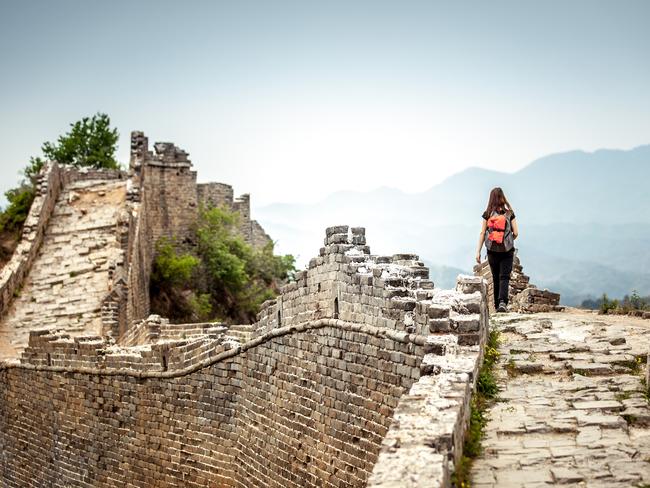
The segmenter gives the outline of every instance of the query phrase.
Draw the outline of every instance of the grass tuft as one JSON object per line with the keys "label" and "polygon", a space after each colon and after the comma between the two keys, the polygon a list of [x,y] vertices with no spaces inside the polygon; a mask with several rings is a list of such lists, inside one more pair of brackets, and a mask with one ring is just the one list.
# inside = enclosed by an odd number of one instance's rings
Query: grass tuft
{"label": "grass tuft", "polygon": [[486,412],[491,402],[496,401],[499,390],[494,372],[494,368],[500,356],[498,351],[499,339],[499,332],[493,329],[489,335],[485,350],[483,363],[478,375],[476,391],[470,402],[470,420],[465,439],[462,457],[457,465],[452,478],[453,485],[457,488],[470,488],[471,484],[470,475],[471,467],[474,459],[480,455],[482,450],[481,442],[488,419]]}

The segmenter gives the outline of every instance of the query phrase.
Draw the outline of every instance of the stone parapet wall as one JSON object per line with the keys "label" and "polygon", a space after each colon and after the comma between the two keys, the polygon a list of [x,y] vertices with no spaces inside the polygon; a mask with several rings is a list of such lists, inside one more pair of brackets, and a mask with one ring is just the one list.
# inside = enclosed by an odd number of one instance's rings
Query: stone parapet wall
{"label": "stone parapet wall", "polygon": [[126,172],[118,169],[100,169],[84,167],[77,167],[65,165],[59,165],[65,171],[65,183],[67,184],[74,181],[82,181],[101,180],[105,181],[114,180],[125,180],[128,176]]}
{"label": "stone parapet wall", "polygon": [[65,176],[58,164],[49,162],[38,177],[36,194],[23,228],[21,238],[10,260],[0,271],[0,316],[4,315],[9,305],[21,286],[37,254],[43,239],[44,233],[57,200],[65,182]]}
{"label": "stone parapet wall", "polygon": [[364,486],[400,397],[419,376],[425,339],[339,321],[325,321],[273,330],[260,340],[243,345],[217,339],[206,342],[219,345],[194,355],[191,365],[180,361],[198,341],[168,344],[165,370],[165,344],[125,351],[103,343],[100,338],[72,339],[54,334],[35,336],[22,364],[0,368],[0,445],[4,450],[0,462],[0,476],[5,486],[77,485],[84,486],[135,486],[182,483],[186,486],[271,486],[279,481],[289,487]]}
{"label": "stone parapet wall", "polygon": [[134,322],[142,319],[148,315],[150,310],[150,304],[149,285],[153,260],[152,249],[150,245],[150,231],[147,220],[146,211],[146,202],[133,205],[128,228],[127,261],[125,269],[125,287],[122,292],[125,296],[126,306],[125,320],[120,325],[118,337],[122,335]]}
{"label": "stone parapet wall", "polygon": [[[525,275],[519,257],[515,254],[509,289],[509,306],[511,310],[526,313],[545,312],[564,309],[560,304],[560,294],[545,290],[538,289],[535,285],[531,284],[529,276]],[[489,265],[486,261],[482,263],[474,266],[474,274],[485,279],[487,283],[487,294],[489,298],[488,303],[491,311],[494,312],[493,287],[493,281]]]}
{"label": "stone parapet wall", "polygon": [[[451,477],[462,456],[464,437],[471,410],[470,401],[475,388],[482,360],[488,329],[487,307],[483,306],[479,316],[481,323],[480,344],[475,346],[459,346],[452,341],[445,343],[430,340],[427,346],[430,353],[425,356],[421,369],[425,374],[413,384],[407,394],[402,396],[394,414],[390,429],[383,441],[381,451],[367,486],[374,488],[383,488],[407,486],[411,488],[449,487]],[[485,286],[484,281],[460,276],[457,289],[467,294],[480,293],[485,297]],[[473,315],[467,309],[466,315]]]}
{"label": "stone parapet wall", "polygon": [[147,152],[147,157],[144,162],[143,171],[143,186],[146,200],[151,203],[147,208],[147,217],[151,231],[152,245],[161,238],[176,239],[178,244],[192,245],[192,226],[196,223],[198,208],[196,175],[186,153],[170,143],[155,143],[155,153]]}
{"label": "stone parapet wall", "polygon": [[201,183],[197,184],[198,200],[206,206],[219,207],[224,207],[232,209],[234,201],[234,191],[232,186],[227,184],[215,182],[208,183]]}
{"label": "stone parapet wall", "polygon": [[162,340],[172,340],[185,339],[189,337],[222,334],[228,330],[229,326],[216,322],[180,324],[171,324],[168,319],[162,318],[157,315],[150,315],[149,317],[132,325],[128,332],[119,338],[119,344],[122,346],[133,346],[153,343]]}
{"label": "stone parapet wall", "polygon": [[253,246],[257,248],[262,248],[272,241],[271,237],[267,234],[263,227],[255,220],[251,220],[251,241]]}
{"label": "stone parapet wall", "polygon": [[235,199],[233,203],[233,209],[239,216],[239,231],[246,242],[253,244],[253,236],[250,206],[250,194],[243,194]]}
{"label": "stone parapet wall", "polygon": [[119,298],[125,306],[124,320],[119,322],[119,331],[116,337],[123,335],[134,322],[141,320],[148,316],[150,309],[150,301],[149,286],[153,260],[153,254],[151,220],[149,213],[149,207],[153,205],[148,197],[141,187],[141,175],[132,164],[127,189],[127,199],[129,203],[128,223],[126,237],[126,260],[123,271],[124,283],[117,287],[120,293]]}
{"label": "stone parapet wall", "polygon": [[461,345],[480,344],[480,311],[484,301],[479,291],[467,295],[454,291],[434,289],[428,270],[415,254],[397,254],[390,256],[371,255],[365,239],[365,229],[339,226],[328,228],[324,246],[320,251],[320,255],[309,262],[309,268],[296,274],[295,281],[283,287],[279,298],[263,303],[256,326],[258,330],[265,331],[280,325],[291,325],[326,317],[334,317],[355,322],[420,334],[454,334]]}

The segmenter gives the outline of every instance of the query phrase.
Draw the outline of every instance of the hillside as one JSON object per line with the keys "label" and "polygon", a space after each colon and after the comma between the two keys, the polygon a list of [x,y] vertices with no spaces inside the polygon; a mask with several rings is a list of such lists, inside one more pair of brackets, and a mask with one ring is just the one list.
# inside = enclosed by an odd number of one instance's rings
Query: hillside
{"label": "hillside", "polygon": [[592,153],[574,151],[547,156],[534,161],[519,171],[511,174],[470,167],[422,193],[409,194],[390,188],[382,188],[369,192],[342,192],[333,194],[319,203],[310,205],[276,204],[256,209],[260,221],[278,240],[278,249],[296,254],[300,265],[313,253],[321,228],[339,222],[353,222],[366,226],[375,246],[373,252],[390,254],[397,249],[410,249],[435,266],[447,266],[466,270],[471,269],[480,220],[490,188],[498,185],[504,188],[518,215],[521,235],[518,245],[526,271],[539,286],[552,288],[562,293],[564,304],[575,304],[589,296],[597,296],[605,292],[615,297],[635,289],[644,294],[650,293],[650,254],[647,250],[650,234],[650,196],[646,185],[650,178],[650,144],[627,151],[603,149]]}

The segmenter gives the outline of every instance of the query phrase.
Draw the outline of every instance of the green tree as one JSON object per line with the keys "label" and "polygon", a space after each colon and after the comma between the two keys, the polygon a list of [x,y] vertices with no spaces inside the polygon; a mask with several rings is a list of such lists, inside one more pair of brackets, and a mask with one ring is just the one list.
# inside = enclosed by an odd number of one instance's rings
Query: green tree
{"label": "green tree", "polygon": [[611,301],[605,292],[601,299],[601,304],[600,309],[602,313],[606,314],[610,312],[619,308],[619,301],[615,299]]}
{"label": "green tree", "polygon": [[162,239],[157,244],[156,249],[156,253],[152,269],[152,279],[159,287],[170,289],[174,287],[181,287],[189,285],[193,273],[199,262],[198,258],[189,254],[178,254],[172,242],[166,239]]}
{"label": "green tree", "polygon": [[27,217],[32,203],[35,196],[35,190],[32,185],[24,184],[19,187],[9,190],[5,193],[8,203],[7,209],[0,213],[0,232],[5,232],[13,234],[17,236],[22,228]]}
{"label": "green tree", "polygon": [[[177,320],[185,321],[215,319],[237,322],[252,322],[264,301],[277,295],[280,285],[293,277],[295,270],[294,256],[277,256],[273,254],[273,242],[258,250],[245,242],[239,231],[239,214],[223,208],[201,208],[196,227],[196,243],[195,254],[198,264],[191,280],[186,279],[188,275],[180,271],[179,260],[188,258],[167,247],[159,247],[151,285],[153,311]],[[177,281],[172,283],[172,276],[177,276]]]}
{"label": "green tree", "polygon": [[197,231],[197,249],[207,275],[209,287],[212,294],[220,294],[234,296],[240,293],[250,280],[250,264],[253,258],[252,250],[237,232],[239,221],[238,214],[221,208],[200,209]]}
{"label": "green tree", "polygon": [[41,147],[43,157],[32,157],[22,173],[25,178],[20,182],[19,186],[10,190],[5,193],[8,203],[7,207],[0,213],[0,233],[4,233],[11,245],[3,245],[0,249],[0,258],[5,258],[10,255],[14,248],[35,197],[36,179],[46,160],[52,160],[62,164],[67,164],[79,167],[87,167],[113,169],[119,169],[119,163],[114,159],[119,135],[116,128],[111,128],[109,115],[98,113],[91,117],[86,117],[72,124],[69,132],[59,137],[56,143],[46,142]]}
{"label": "green tree", "polygon": [[[119,169],[120,166],[115,157],[119,135],[117,129],[110,127],[110,119],[108,115],[103,113],[98,113],[91,117],[86,117],[72,124],[69,132],[59,137],[56,143],[46,141],[41,148],[44,159],[55,161],[59,163],[81,167],[87,167],[109,169]],[[40,170],[44,162],[41,157],[31,158],[30,163],[23,173],[29,178],[33,178]]]}
{"label": "green tree", "polygon": [[151,307],[153,312],[160,313],[173,320],[189,320],[200,319],[206,313],[205,298],[194,296],[193,292],[195,273],[200,262],[198,258],[188,253],[183,253],[178,251],[173,241],[166,239],[161,239],[156,245],[155,255],[153,262],[150,283],[150,293],[152,300]]}
{"label": "green tree", "polygon": [[633,290],[630,299],[629,299],[631,307],[635,310],[640,310],[644,309],[645,305],[645,304],[642,298],[638,293],[637,290]]}

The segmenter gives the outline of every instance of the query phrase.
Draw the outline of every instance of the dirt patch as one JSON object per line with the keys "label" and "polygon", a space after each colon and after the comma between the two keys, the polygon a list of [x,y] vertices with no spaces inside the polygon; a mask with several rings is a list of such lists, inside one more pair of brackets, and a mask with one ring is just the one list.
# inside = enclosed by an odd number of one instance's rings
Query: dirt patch
{"label": "dirt patch", "polygon": [[72,198],[71,205],[74,207],[86,207],[105,205],[118,205],[126,200],[126,184],[121,184],[118,186],[94,187],[91,189],[84,189],[74,190],[71,194]]}

